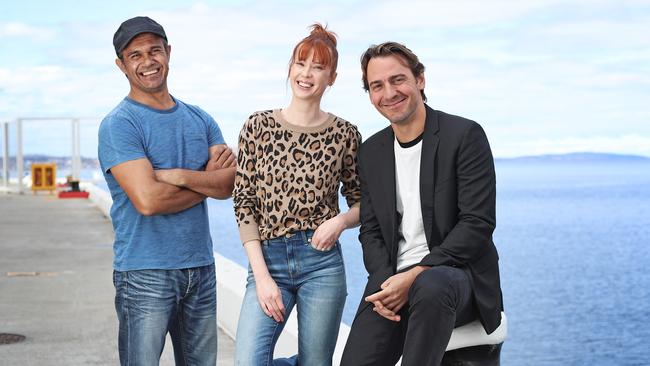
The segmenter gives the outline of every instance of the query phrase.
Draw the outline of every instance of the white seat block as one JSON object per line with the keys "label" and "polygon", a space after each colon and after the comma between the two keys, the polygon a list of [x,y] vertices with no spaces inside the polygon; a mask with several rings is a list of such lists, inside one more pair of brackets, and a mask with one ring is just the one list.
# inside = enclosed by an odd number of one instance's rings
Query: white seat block
{"label": "white seat block", "polygon": [[477,320],[454,329],[448,345],[446,351],[473,346],[492,344],[498,344],[504,342],[507,336],[507,318],[504,312],[501,312],[501,323],[497,329],[488,335],[479,320]]}

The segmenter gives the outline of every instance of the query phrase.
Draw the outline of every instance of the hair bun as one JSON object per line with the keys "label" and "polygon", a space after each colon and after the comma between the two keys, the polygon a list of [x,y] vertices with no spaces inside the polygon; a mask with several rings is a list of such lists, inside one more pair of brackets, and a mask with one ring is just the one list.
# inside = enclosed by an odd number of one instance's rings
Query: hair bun
{"label": "hair bun", "polygon": [[333,32],[327,30],[327,25],[324,26],[317,22],[310,26],[311,30],[309,37],[320,38],[324,38],[330,41],[336,47],[337,43],[336,34]]}
{"label": "hair bun", "polygon": [[296,60],[304,60],[308,57],[310,53],[313,53],[313,59],[324,66],[331,68],[332,76],[336,73],[338,62],[338,56],[336,34],[328,30],[327,27],[316,22],[309,27],[311,29],[310,34],[299,42],[294,48],[289,64],[289,71]]}

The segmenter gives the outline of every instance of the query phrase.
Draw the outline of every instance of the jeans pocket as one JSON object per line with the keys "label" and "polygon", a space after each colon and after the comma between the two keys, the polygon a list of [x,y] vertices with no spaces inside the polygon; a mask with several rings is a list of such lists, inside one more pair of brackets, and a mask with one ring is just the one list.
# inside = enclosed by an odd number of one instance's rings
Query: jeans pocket
{"label": "jeans pocket", "polygon": [[116,290],[116,293],[120,293],[125,294],[125,290],[127,286],[126,272],[119,271],[113,270],[113,284]]}
{"label": "jeans pocket", "polygon": [[311,239],[305,244],[307,245],[314,251],[315,251],[319,253],[327,253],[332,252],[333,249],[339,244],[338,239],[330,248],[326,249],[317,249],[312,243]]}

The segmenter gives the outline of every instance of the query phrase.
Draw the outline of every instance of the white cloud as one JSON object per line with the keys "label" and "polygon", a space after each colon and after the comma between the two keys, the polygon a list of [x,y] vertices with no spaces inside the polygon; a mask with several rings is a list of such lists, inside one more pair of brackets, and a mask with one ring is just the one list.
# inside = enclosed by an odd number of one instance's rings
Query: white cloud
{"label": "white cloud", "polygon": [[62,80],[65,70],[62,66],[56,65],[42,65],[44,66],[26,67],[21,67],[13,69],[0,69],[0,86],[12,90],[23,90],[24,88],[31,89],[35,86],[45,82],[57,82]]}
{"label": "white cloud", "polygon": [[[117,84],[120,75],[112,72],[92,73],[92,77],[88,77],[90,73],[82,73],[78,70],[57,65],[46,65],[33,67],[21,67],[10,69],[0,69],[0,90],[4,90],[5,95],[0,100],[0,109],[6,114],[2,117],[14,118],[28,116],[88,116],[93,117],[109,111],[113,107],[107,104],[107,94],[124,95],[115,93],[115,88],[110,86]],[[113,99],[110,103],[116,103],[117,99]]]}
{"label": "white cloud", "polygon": [[395,29],[405,29],[414,32],[434,32],[450,28],[480,26],[493,26],[517,19],[540,9],[550,7],[563,1],[559,0],[534,0],[524,1],[502,0],[489,1],[461,0],[428,1],[427,0],[402,2],[386,1],[375,2],[371,5],[362,3],[358,6],[356,17],[347,17],[347,21],[354,25],[357,30],[366,29],[365,35],[383,27]]}
{"label": "white cloud", "polygon": [[56,33],[54,30],[42,27],[37,27],[19,22],[10,22],[6,23],[0,23],[0,38],[25,37],[38,41],[46,41],[55,37]]}
{"label": "white cloud", "polygon": [[630,19],[622,21],[600,20],[580,21],[564,22],[552,25],[544,30],[547,35],[561,39],[578,40],[582,42],[593,42],[598,44],[602,47],[613,47],[619,49],[630,48],[641,48],[650,46],[650,40],[647,36],[650,32],[650,14],[635,21]]}
{"label": "white cloud", "polygon": [[[595,13],[615,5],[609,1],[511,1],[485,2],[463,0],[451,1],[392,3],[380,1],[370,6],[364,2],[319,3],[310,5],[271,3],[212,5],[201,3],[172,11],[156,10],[147,14],[165,26],[172,49],[169,85],[172,93],[187,102],[200,105],[218,120],[229,143],[234,143],[242,122],[254,110],[285,106],[290,96],[285,80],[289,55],[295,43],[307,34],[307,26],[314,21],[327,22],[339,35],[339,75],[336,83],[323,100],[323,107],[358,125],[365,138],[388,124],[373,108],[361,87],[358,59],[361,53],[370,43],[393,39],[402,40],[420,56],[427,68],[427,94],[433,107],[475,119],[484,125],[495,150],[507,155],[526,155],[538,151],[568,148],[572,140],[578,148],[583,145],[564,136],[617,136],[624,132],[650,136],[650,112],[645,101],[650,83],[646,64],[650,57],[647,47],[637,47],[631,40],[624,49],[613,44],[611,34],[633,36],[645,26],[637,21],[625,26],[625,19],[585,21],[567,13],[560,20],[546,19],[543,25],[529,19],[541,13],[546,17],[561,9],[588,7]],[[48,63],[35,66],[9,66],[0,59],[0,112],[10,115],[78,115],[102,117],[128,92],[128,82],[115,66],[111,40],[119,21],[111,19],[104,22],[69,22],[57,28],[59,44],[51,46],[33,43],[33,52]],[[47,34],[47,28],[19,22],[9,33],[27,35]],[[617,149],[643,150],[639,145],[618,144]],[[6,24],[1,24],[0,37],[7,37]],[[576,40],[588,40],[583,47]],[[576,52],[563,53],[573,46]]]}

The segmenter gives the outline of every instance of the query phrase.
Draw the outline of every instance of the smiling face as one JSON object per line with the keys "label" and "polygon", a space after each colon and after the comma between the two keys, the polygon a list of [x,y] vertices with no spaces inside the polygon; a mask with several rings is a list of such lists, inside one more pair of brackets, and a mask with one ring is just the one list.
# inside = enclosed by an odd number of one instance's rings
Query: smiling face
{"label": "smiling face", "polygon": [[369,60],[367,68],[367,76],[370,100],[377,110],[392,123],[398,125],[405,125],[424,118],[426,114],[421,93],[425,85],[424,74],[415,77],[407,65],[405,60],[396,55],[375,57]]}
{"label": "smiling face", "polygon": [[296,58],[290,68],[289,73],[289,78],[294,98],[303,99],[313,99],[320,100],[326,88],[334,83],[336,77],[336,73],[332,71],[331,66],[324,65],[320,60],[314,59],[314,52],[313,50],[308,53],[306,58],[302,60]]}
{"label": "smiling face", "polygon": [[169,69],[169,64],[170,46],[164,44],[164,40],[160,37],[151,33],[144,33],[135,37],[123,50],[121,58],[116,59],[116,64],[126,75],[130,83],[132,96],[147,94],[154,94],[162,92],[166,92],[167,88],[166,82]]}

